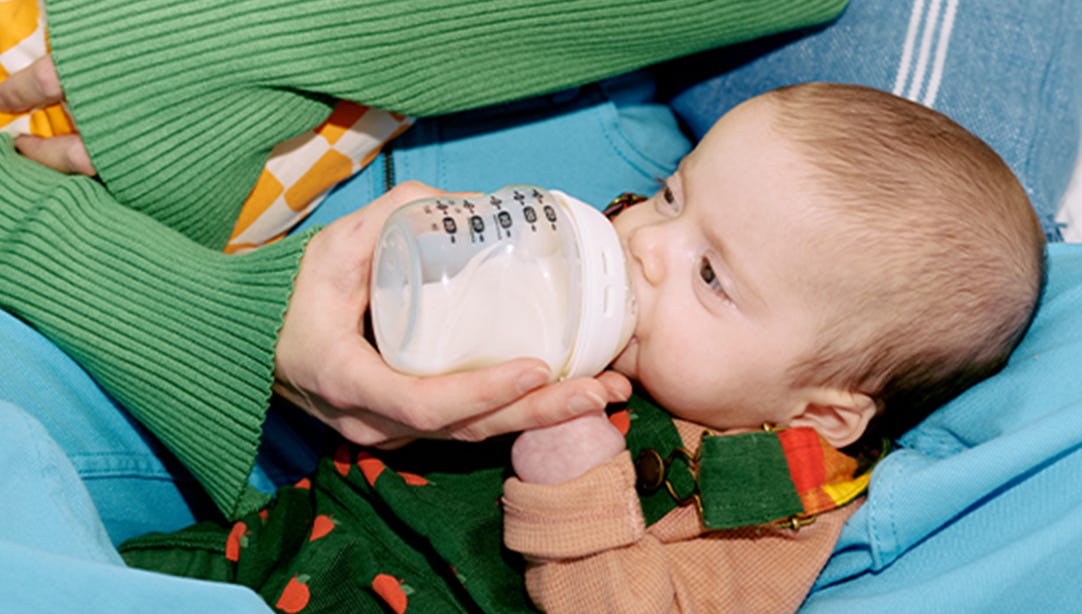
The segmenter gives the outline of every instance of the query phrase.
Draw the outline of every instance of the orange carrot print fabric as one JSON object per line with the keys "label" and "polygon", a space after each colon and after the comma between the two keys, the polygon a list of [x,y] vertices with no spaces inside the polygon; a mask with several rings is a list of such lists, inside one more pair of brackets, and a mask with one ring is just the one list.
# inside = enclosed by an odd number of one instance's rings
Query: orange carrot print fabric
{"label": "orange carrot print fabric", "polygon": [[[122,543],[121,553],[130,566],[174,574],[245,585],[256,591],[275,611],[289,613],[392,612],[396,614],[442,612],[536,612],[525,589],[522,560],[502,545],[500,496],[506,473],[506,446],[419,441],[400,453],[371,450],[343,442],[329,450],[314,474],[278,491],[271,505],[227,525],[203,523],[173,534],[151,534]],[[470,454],[462,454],[463,446],[470,446]]]}

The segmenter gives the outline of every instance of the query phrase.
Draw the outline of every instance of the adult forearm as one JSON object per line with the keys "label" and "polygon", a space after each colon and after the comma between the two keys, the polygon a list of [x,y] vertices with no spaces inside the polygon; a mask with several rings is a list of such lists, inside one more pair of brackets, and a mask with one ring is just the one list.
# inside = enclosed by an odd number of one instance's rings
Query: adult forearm
{"label": "adult forearm", "polygon": [[240,203],[255,181],[272,146],[321,122],[338,97],[408,114],[432,114],[480,106],[561,89],[689,53],[830,19],[844,7],[846,0],[468,0],[331,0],[252,2],[218,1],[214,3],[46,0],[53,52],[74,116],[102,178],[121,202],[134,206],[210,246],[223,245]]}
{"label": "adult forearm", "polygon": [[303,248],[303,236],[242,257],[227,256],[197,245],[149,218],[117,204],[103,187],[91,179],[61,175],[16,156],[6,136],[0,143],[0,306],[23,318],[75,358],[102,386],[146,425],[184,462],[228,515],[238,509],[253,462],[272,383],[274,346]]}

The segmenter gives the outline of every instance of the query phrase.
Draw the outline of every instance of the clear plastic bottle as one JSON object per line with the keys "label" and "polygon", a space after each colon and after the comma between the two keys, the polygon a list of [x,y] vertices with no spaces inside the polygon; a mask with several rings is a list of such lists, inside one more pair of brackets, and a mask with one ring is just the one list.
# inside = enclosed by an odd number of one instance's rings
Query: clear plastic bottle
{"label": "clear plastic bottle", "polygon": [[635,327],[635,299],[629,283],[624,251],[611,223],[597,210],[563,193],[526,185],[510,185],[484,197],[424,199],[396,210],[386,221],[375,254],[370,300],[374,330],[379,351],[392,368],[409,374],[432,375],[483,367],[521,356],[544,359],[557,379],[596,374],[605,368],[627,343]]}

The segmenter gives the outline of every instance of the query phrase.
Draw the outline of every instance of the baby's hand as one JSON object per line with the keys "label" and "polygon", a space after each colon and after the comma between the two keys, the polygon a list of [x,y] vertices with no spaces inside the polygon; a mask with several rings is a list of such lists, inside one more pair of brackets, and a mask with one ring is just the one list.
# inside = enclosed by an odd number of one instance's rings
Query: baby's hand
{"label": "baby's hand", "polygon": [[519,478],[525,482],[544,484],[556,484],[576,478],[619,454],[626,446],[624,438],[603,412],[582,415],[569,421],[548,427],[526,431],[519,436],[512,447],[512,464]]}

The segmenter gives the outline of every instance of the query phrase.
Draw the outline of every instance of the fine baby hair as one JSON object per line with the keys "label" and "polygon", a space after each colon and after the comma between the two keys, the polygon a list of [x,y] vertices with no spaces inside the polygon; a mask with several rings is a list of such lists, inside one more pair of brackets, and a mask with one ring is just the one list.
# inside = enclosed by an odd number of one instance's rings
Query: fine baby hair
{"label": "fine baby hair", "polygon": [[811,161],[815,176],[809,178],[827,210],[838,213],[838,238],[853,256],[847,264],[853,283],[846,287],[841,309],[822,328],[816,350],[791,371],[794,382],[834,383],[858,390],[874,398],[878,411],[875,433],[895,437],[965,389],[1002,368],[1032,320],[1044,280],[1044,236],[1024,190],[1010,168],[987,144],[941,113],[893,95],[863,86],[823,83],[812,83],[775,89],[766,96],[776,108],[776,127]]}

